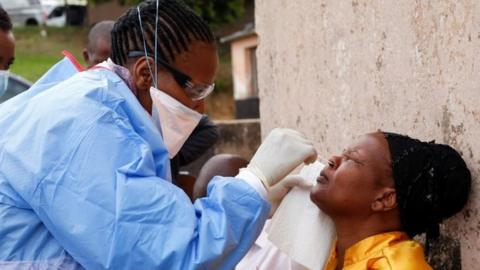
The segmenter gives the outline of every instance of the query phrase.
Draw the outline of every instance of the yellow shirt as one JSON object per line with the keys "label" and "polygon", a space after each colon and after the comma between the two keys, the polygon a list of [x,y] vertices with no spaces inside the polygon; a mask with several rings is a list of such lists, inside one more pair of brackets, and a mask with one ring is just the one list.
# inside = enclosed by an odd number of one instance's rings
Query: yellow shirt
{"label": "yellow shirt", "polygon": [[[406,233],[400,232],[387,232],[389,233],[378,234],[364,239],[347,249],[345,253],[344,265],[342,269],[347,270],[433,270],[425,260],[422,247],[416,242],[410,239]],[[334,252],[330,257],[325,270],[335,270],[337,263],[336,253]]]}

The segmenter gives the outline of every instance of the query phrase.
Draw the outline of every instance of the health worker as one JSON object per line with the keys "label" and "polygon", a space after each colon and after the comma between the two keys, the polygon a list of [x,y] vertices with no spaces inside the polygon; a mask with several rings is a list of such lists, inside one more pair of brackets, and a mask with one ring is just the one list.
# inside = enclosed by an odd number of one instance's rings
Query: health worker
{"label": "health worker", "polygon": [[235,177],[226,178],[216,177],[209,183],[207,196],[192,203],[185,193],[171,183],[169,159],[176,154],[202,116],[198,111],[203,105],[204,99],[213,89],[218,60],[215,38],[206,23],[182,3],[172,0],[145,1],[128,11],[116,22],[112,31],[112,54],[110,59],[86,71],[69,55],[53,67],[26,92],[2,104],[0,110],[0,269],[232,269],[248,250],[259,234],[269,214],[270,204],[266,199],[271,186],[278,182],[302,162],[311,162],[317,157],[313,145],[298,132],[287,129],[275,129],[266,137],[249,164]]}

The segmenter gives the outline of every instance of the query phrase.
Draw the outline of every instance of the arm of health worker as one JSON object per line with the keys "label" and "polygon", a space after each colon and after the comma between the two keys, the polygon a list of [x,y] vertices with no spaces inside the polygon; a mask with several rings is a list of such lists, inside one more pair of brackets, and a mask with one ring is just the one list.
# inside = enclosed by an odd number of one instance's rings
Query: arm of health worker
{"label": "arm of health worker", "polygon": [[192,204],[184,192],[169,182],[156,176],[158,171],[165,170],[162,166],[169,166],[167,153],[152,153],[149,146],[124,119],[107,114],[101,116],[90,129],[79,131],[80,143],[71,149],[66,164],[59,163],[45,180],[38,184],[29,203],[53,236],[75,260],[88,269],[232,269],[246,253],[261,231],[270,209],[268,202],[260,194],[266,194],[259,179],[248,177],[245,181],[236,178],[226,179],[218,176],[208,187],[208,196]]}

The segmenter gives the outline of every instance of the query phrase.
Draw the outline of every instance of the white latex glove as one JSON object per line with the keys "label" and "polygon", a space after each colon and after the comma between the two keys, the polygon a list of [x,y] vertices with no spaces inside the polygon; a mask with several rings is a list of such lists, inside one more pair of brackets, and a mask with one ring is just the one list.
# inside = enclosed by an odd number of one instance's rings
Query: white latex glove
{"label": "white latex glove", "polygon": [[247,168],[251,172],[260,179],[267,189],[272,186],[285,177],[298,166],[303,163],[309,164],[316,160],[317,154],[312,142],[306,139],[300,132],[291,129],[279,128],[272,130],[258,149],[252,158]]}
{"label": "white latex glove", "polygon": [[313,183],[307,180],[300,175],[289,175],[273,186],[269,189],[267,194],[268,200],[271,204],[270,217],[273,215],[283,199],[287,194],[293,187],[297,187],[306,189],[310,189],[313,185]]}

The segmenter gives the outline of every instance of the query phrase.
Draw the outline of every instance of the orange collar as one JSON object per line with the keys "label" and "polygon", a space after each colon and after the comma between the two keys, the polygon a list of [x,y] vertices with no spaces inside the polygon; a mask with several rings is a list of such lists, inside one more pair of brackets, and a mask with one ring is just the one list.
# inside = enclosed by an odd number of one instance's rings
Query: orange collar
{"label": "orange collar", "polygon": [[73,55],[73,54],[66,50],[64,50],[63,49],[62,54],[70,60],[77,70],[78,72],[85,71],[85,69]]}
{"label": "orange collar", "polygon": [[[356,243],[352,246],[347,249],[345,253],[344,263],[344,267],[355,263],[365,259],[366,258],[373,258],[377,255],[382,256],[381,250],[385,248],[389,247],[399,242],[410,239],[406,233],[399,231],[393,231],[395,232],[390,232],[378,234],[368,237]],[[334,269],[337,264],[337,255],[335,249],[334,249],[330,258],[327,264],[327,269]]]}
{"label": "orange collar", "polygon": [[349,265],[357,262],[373,255],[383,249],[392,246],[400,241],[409,240],[410,238],[406,233],[398,231],[390,232],[374,235],[364,239],[358,242],[346,250],[345,255],[344,265]]}

